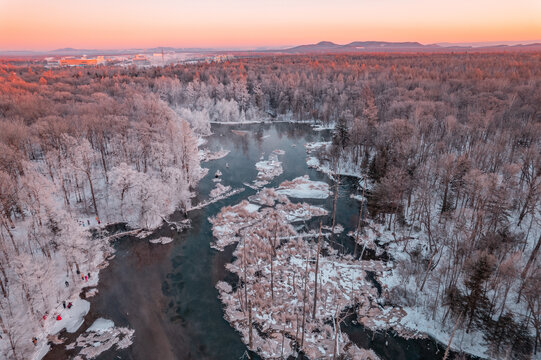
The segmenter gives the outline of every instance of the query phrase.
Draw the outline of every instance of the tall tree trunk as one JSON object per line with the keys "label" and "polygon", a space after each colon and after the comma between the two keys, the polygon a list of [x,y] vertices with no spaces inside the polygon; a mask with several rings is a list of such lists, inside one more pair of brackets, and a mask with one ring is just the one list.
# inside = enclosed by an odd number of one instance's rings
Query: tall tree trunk
{"label": "tall tree trunk", "polygon": [[61,175],[60,179],[61,187],[63,192],[64,198],[65,205],[66,204],[69,208],[70,203],[68,194],[63,177]]}
{"label": "tall tree trunk", "polygon": [[510,288],[511,287],[510,284],[507,284],[506,289],[504,294],[504,298],[503,298],[501,311],[499,317],[502,317],[503,314],[505,309],[506,302]]}
{"label": "tall tree trunk", "polygon": [[439,219],[441,223],[441,214],[442,214],[447,211],[448,204],[448,194],[449,182],[447,179],[445,183],[445,188],[443,197],[442,206],[440,213],[440,217]]}
{"label": "tall tree trunk", "polygon": [[253,345],[252,326],[252,308],[251,301],[249,301],[248,304],[248,313],[249,331],[249,349],[253,349]]}
{"label": "tall tree trunk", "polygon": [[0,288],[2,292],[3,297],[6,298],[7,298],[7,293],[5,288],[4,283],[2,279],[0,279]]}
{"label": "tall tree trunk", "polygon": [[273,264],[274,262],[272,252],[270,255],[271,274],[271,299],[273,303],[274,301],[274,281]]}
{"label": "tall tree trunk", "polygon": [[320,220],[320,227],[318,239],[318,244],[316,258],[315,274],[314,287],[314,297],[313,312],[312,317],[315,321],[316,315],[317,304],[318,286],[318,281],[319,261],[320,247],[321,243],[322,229],[322,223]]}
{"label": "tall tree trunk", "polygon": [[[246,306],[243,302],[243,296],[241,293],[241,291],[237,291],[236,293],[239,303],[241,310],[244,314],[245,316],[246,314]],[[239,280],[237,284],[237,289],[240,289],[241,283],[239,278]]]}
{"label": "tall tree trunk", "polygon": [[106,178],[106,183],[108,183],[108,171],[105,158],[105,146],[100,141],[99,149],[101,157],[102,165],[104,170],[105,180]]}
{"label": "tall tree trunk", "polygon": [[296,314],[296,331],[295,340],[297,344],[297,349],[298,347],[299,341],[299,315],[297,311]]}
{"label": "tall tree trunk", "polygon": [[[3,217],[0,217],[2,224],[4,228],[8,234],[10,238],[12,244],[15,251],[16,255],[20,255],[20,253],[17,245],[15,241],[12,233],[9,228],[9,226],[5,221]],[[1,231],[0,233],[1,235]],[[3,236],[2,237],[3,239]]]}
{"label": "tall tree trunk", "polygon": [[244,237],[243,240],[243,265],[244,285],[244,304],[246,305],[248,304],[247,295],[247,275],[246,256],[246,237]]}
{"label": "tall tree trunk", "polygon": [[516,226],[520,226],[521,223],[528,211],[527,210],[530,205],[530,203],[534,196],[534,194],[537,188],[537,180],[541,175],[541,170],[531,182],[530,182],[527,196],[519,216],[519,220]]}
{"label": "tall tree trunk", "polygon": [[[359,239],[360,225],[361,225],[362,209],[363,203],[361,203],[361,209],[359,213],[359,217],[355,235],[354,253],[353,256],[354,260],[356,258],[358,243]],[[361,258],[360,260],[362,260]]]}
{"label": "tall tree trunk", "polygon": [[8,333],[8,337],[10,342],[10,346],[12,350],[13,355],[15,360],[18,360],[18,356],[16,350],[16,346],[15,342],[11,333]]}
{"label": "tall tree trunk", "polygon": [[436,248],[432,255],[428,264],[428,265],[423,281],[421,286],[419,290],[421,292],[422,292],[426,281],[429,273],[431,269],[432,264],[434,257],[437,253],[438,252]]}
{"label": "tall tree trunk", "polygon": [[338,320],[335,315],[333,321],[334,329],[335,331],[333,343],[333,360],[335,360],[336,359],[337,351],[338,333],[338,331],[339,325]]}
{"label": "tall tree trunk", "polygon": [[285,324],[283,325],[282,334],[281,350],[281,354],[280,358],[283,359],[284,349],[285,333]]}
{"label": "tall tree trunk", "polygon": [[99,221],[99,215],[96,201],[94,189],[93,184],[91,177],[90,172],[86,172],[87,178],[89,182],[91,193],[93,205],[95,212],[97,220]]}
{"label": "tall tree trunk", "polygon": [[[471,305],[470,303],[469,319],[468,324],[466,329],[466,333],[468,334],[470,330],[473,320],[477,303],[476,299]],[[477,297],[479,295],[475,295],[477,299]]]}
{"label": "tall tree trunk", "polygon": [[307,293],[308,273],[308,266],[309,262],[307,257],[306,259],[305,273],[304,280],[303,300],[303,304],[302,325],[301,346],[302,349],[304,345],[305,328],[306,318],[306,305]]}
{"label": "tall tree trunk", "polygon": [[541,236],[540,236],[535,247],[532,252],[528,261],[524,269],[521,274],[521,278],[524,279],[525,279],[526,276],[529,270],[529,269],[534,261],[541,246]]}
{"label": "tall tree trunk", "polygon": [[335,179],[335,191],[333,203],[332,225],[331,232],[331,244],[335,243],[334,242],[334,233],[336,222],[336,216],[337,204],[339,189],[340,176],[339,174],[335,174],[336,177],[337,175],[337,179]]}
{"label": "tall tree trunk", "polygon": [[452,342],[453,338],[458,327],[461,321],[462,316],[462,312],[459,316],[459,317],[456,322],[454,327],[450,338],[444,355],[443,360],[447,360]]}

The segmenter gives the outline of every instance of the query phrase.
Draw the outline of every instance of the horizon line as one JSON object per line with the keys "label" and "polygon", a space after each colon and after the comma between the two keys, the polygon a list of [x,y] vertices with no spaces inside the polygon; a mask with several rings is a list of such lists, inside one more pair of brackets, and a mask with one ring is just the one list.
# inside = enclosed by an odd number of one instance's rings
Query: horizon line
{"label": "horizon line", "polygon": [[218,51],[236,51],[277,50],[284,50],[300,46],[309,45],[316,45],[323,42],[328,42],[336,45],[343,46],[356,42],[374,42],[397,43],[418,43],[424,46],[437,45],[444,47],[461,46],[469,46],[473,48],[479,47],[496,46],[501,46],[528,45],[541,43],[541,39],[535,39],[531,40],[474,41],[450,42],[446,41],[438,42],[425,43],[413,40],[403,41],[369,40],[358,40],[342,44],[331,40],[322,40],[317,42],[285,45],[266,45],[230,46],[191,46],[173,45],[138,47],[109,47],[99,48],[101,47],[88,48],[68,46],[52,49],[41,50],[33,48],[16,50],[12,49],[6,49],[0,48],[0,52],[17,52],[22,53],[26,52],[41,53],[46,53],[55,52],[63,50],[96,51],[137,50],[160,49],[170,48],[175,49]]}

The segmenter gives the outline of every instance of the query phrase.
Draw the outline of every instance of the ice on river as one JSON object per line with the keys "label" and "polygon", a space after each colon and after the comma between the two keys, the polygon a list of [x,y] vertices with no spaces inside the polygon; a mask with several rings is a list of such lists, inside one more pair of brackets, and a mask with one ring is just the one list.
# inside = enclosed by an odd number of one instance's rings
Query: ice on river
{"label": "ice on river", "polygon": [[97,318],[94,322],[86,331],[87,332],[92,332],[90,331],[102,333],[114,327],[114,322],[111,320],[106,319],[102,318]]}
{"label": "ice on river", "polygon": [[211,190],[210,195],[211,198],[215,198],[219,196],[223,195],[228,192],[231,191],[231,186],[225,186],[219,183],[217,183],[215,188]]}
{"label": "ice on river", "polygon": [[277,176],[281,175],[283,171],[282,164],[277,158],[276,154],[270,154],[268,160],[264,160],[260,161],[255,164],[256,168],[258,171],[257,179],[260,180],[267,181],[271,180]]}
{"label": "ice on river", "polygon": [[206,149],[199,150],[199,156],[201,161],[206,162],[223,158],[229,154],[231,150],[227,150],[221,149],[219,151],[215,152],[210,151],[208,148],[204,148]]}
{"label": "ice on river", "polygon": [[116,327],[113,321],[99,317],[86,331],[77,338],[75,342],[68,345],[65,347],[69,350],[80,348],[78,355],[74,359],[79,360],[95,358],[105,351],[115,346],[117,350],[126,348],[132,344],[133,340],[134,330],[126,327]]}
{"label": "ice on river", "polygon": [[325,149],[326,147],[331,145],[331,142],[329,141],[327,142],[310,142],[305,144],[305,148],[308,153],[312,153],[314,151],[321,149]]}
{"label": "ice on river", "polygon": [[252,213],[257,212],[259,210],[260,206],[253,204],[249,204],[244,207],[244,208],[247,212]]}
{"label": "ice on river", "polygon": [[153,239],[149,240],[150,243],[155,244],[167,244],[172,242],[173,240],[173,238],[169,237],[159,237],[161,238]]}
{"label": "ice on river", "polygon": [[278,188],[277,193],[283,195],[296,198],[306,198],[323,199],[327,198],[330,194],[329,186],[327,183],[318,181],[313,181],[308,178],[308,175],[304,175],[304,176],[296,178],[291,181],[286,181],[282,182]]}
{"label": "ice on river", "polygon": [[[262,227],[262,225],[272,209],[268,207],[262,207],[244,200],[237,205],[224,207],[215,217],[209,219],[213,227],[213,236],[217,239],[211,246],[218,250],[222,250],[227,246],[236,242],[239,240],[241,230],[249,228],[255,225]],[[277,190],[265,188],[255,195],[249,197],[249,201],[268,206],[274,206],[275,203],[280,202],[276,206],[277,214],[287,223],[298,221],[308,220],[313,217],[326,215],[329,213],[323,208],[305,203],[292,203],[286,196],[278,194]]]}

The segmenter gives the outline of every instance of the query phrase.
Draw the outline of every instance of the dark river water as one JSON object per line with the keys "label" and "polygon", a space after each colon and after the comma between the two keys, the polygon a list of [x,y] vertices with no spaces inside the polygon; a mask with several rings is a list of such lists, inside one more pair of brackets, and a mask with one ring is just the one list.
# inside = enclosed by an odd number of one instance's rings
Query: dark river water
{"label": "dark river water", "polygon": [[[191,228],[179,234],[165,226],[155,232],[152,236],[173,236],[174,242],[164,245],[150,244],[147,240],[125,237],[115,242],[116,254],[109,266],[100,272],[99,293],[90,299],[91,309],[78,333],[68,337],[73,339],[99,317],[110,319],[118,326],[126,326],[136,330],[133,345],[123,350],[109,350],[100,355],[97,359],[220,359],[229,360],[241,358],[247,350],[239,335],[223,318],[224,313],[215,284],[231,275],[223,268],[232,258],[233,246],[221,252],[211,249],[212,235],[211,226],[207,219],[217,214],[223,206],[234,205],[256,192],[250,188],[243,186],[244,182],[250,183],[256,178],[257,172],[254,165],[264,153],[265,160],[274,149],[283,149],[285,154],[278,157],[283,161],[284,172],[266,186],[276,186],[283,181],[307,174],[313,180],[330,181],[325,175],[307,167],[304,143],[329,140],[329,131],[314,132],[309,125],[279,123],[275,124],[226,125],[212,125],[213,135],[207,138],[209,148],[214,151],[222,149],[232,150],[225,158],[201,164],[210,169],[209,174],[200,182],[194,204],[207,199],[210,191],[215,185],[212,180],[217,169],[222,172],[222,184],[237,188],[244,187],[246,191],[189,213],[192,224]],[[342,327],[360,347],[371,348],[383,359],[439,359],[443,357],[444,348],[431,340],[406,340],[387,332],[373,333],[352,321],[345,321]],[[344,234],[356,227],[360,204],[348,195],[359,192],[355,179],[342,180],[337,212],[337,222],[345,227]],[[45,359],[65,359],[77,354],[65,350],[63,346],[56,346]],[[345,236],[338,236],[337,246],[344,251],[352,251],[353,242]],[[308,202],[325,206],[328,210],[332,210],[332,198]],[[232,133],[231,129],[249,131],[245,136]],[[180,219],[181,214],[173,214],[172,220]]]}

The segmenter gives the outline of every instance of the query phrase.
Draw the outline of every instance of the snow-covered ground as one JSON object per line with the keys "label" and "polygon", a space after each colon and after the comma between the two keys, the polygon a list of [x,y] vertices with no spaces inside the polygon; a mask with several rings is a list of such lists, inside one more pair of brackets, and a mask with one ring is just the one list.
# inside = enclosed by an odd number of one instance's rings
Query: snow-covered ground
{"label": "snow-covered ground", "polygon": [[208,148],[204,148],[204,149],[199,150],[199,156],[201,161],[206,162],[214,160],[217,160],[226,157],[230,152],[230,150],[226,150],[222,149],[218,151],[214,152],[211,152]]}
{"label": "snow-covered ground", "polygon": [[307,198],[324,199],[328,197],[331,193],[328,184],[324,182],[310,180],[308,176],[307,175],[300,177],[296,178],[291,181],[286,181],[282,182],[276,191],[278,194],[285,195],[290,197],[299,198]]}
{"label": "snow-covered ground", "polygon": [[[432,337],[444,344],[448,344],[453,330],[454,324],[443,326],[440,321],[431,318],[434,314],[421,310],[421,307],[382,306],[365,306],[365,303],[361,302],[357,313],[358,321],[373,330],[384,330],[392,328],[404,337],[423,337],[427,335]],[[387,249],[394,258],[404,258],[403,245],[396,243],[396,234],[379,224],[371,222],[360,235],[353,232],[347,234],[358,242],[358,254],[366,248],[376,251],[376,254],[381,254],[382,250],[375,242],[376,238],[380,243],[396,244]],[[482,358],[487,358],[488,349],[481,332],[477,331],[472,331],[467,335],[463,329],[459,329],[456,333],[451,346],[453,350],[466,352]],[[406,279],[395,270],[386,266],[383,262],[379,262],[376,273],[377,277],[383,288],[383,297],[388,297],[391,290],[400,287],[409,287],[414,289],[419,286],[410,278]],[[316,169],[332,177],[334,173],[329,162],[322,163],[314,154],[319,151],[326,151],[330,145],[329,141],[328,142],[307,143],[305,147],[309,155],[307,159],[308,166]],[[341,166],[335,171],[340,174],[360,178],[359,185],[370,189],[375,185],[366,179],[365,175],[350,162],[342,160]],[[433,296],[429,286],[421,293],[417,292],[418,297],[426,297],[425,304]],[[366,198],[359,194],[350,194],[351,198],[364,202]],[[440,307],[436,312],[439,317],[443,316],[444,308]],[[412,241],[409,245],[414,247],[416,242]]]}
{"label": "snow-covered ground", "polygon": [[[0,296],[0,307],[2,336],[0,340],[0,358],[42,359],[49,348],[48,341],[64,329],[70,332],[76,331],[83,322],[83,317],[88,313],[89,303],[79,297],[84,288],[97,286],[99,270],[107,265],[107,259],[113,253],[109,243],[116,238],[105,231],[106,225],[126,222],[129,227],[152,229],[161,225],[165,218],[179,208],[189,209],[193,194],[191,190],[209,170],[200,168],[197,145],[198,141],[186,122],[171,117],[166,137],[159,137],[150,143],[144,167],[135,166],[129,156],[123,157],[128,149],[120,150],[120,141],[110,141],[107,159],[93,148],[85,137],[76,138],[63,134],[63,153],[52,149],[37,160],[24,163],[24,177],[17,178],[19,213],[2,218],[11,223],[0,230],[2,237],[11,238],[3,252],[10,260],[7,267],[2,266],[2,284],[9,279],[9,291]],[[212,156],[225,156],[225,151]]]}
{"label": "snow-covered ground", "polygon": [[[96,286],[99,280],[98,275],[99,269],[98,265],[104,261],[104,257],[105,252],[99,252],[91,263],[85,265],[84,272],[78,275],[74,273],[64,278],[58,280],[63,283],[58,285],[58,294],[62,296],[54,308],[40,314],[39,328],[27,333],[20,332],[20,338],[16,341],[27,341],[30,345],[32,336],[36,337],[37,341],[30,358],[34,360],[41,359],[49,351],[50,347],[48,343],[51,335],[55,335],[59,333],[64,329],[70,333],[76,332],[83,323],[83,320],[90,308],[90,303],[83,299],[79,298],[78,294],[84,288]],[[21,317],[19,323],[11,323],[7,326],[17,327],[24,331],[31,329],[32,323],[27,318]],[[67,280],[69,286],[64,286]],[[57,264],[62,268],[63,263]],[[66,304],[66,309],[62,304]]]}
{"label": "snow-covered ground", "polygon": [[288,222],[306,221],[314,217],[319,216],[324,216],[328,214],[327,210],[320,207],[311,205],[304,203],[293,203],[288,200],[281,203],[276,206],[276,210],[277,210],[283,214]]}
{"label": "snow-covered ground", "polygon": [[116,327],[113,321],[106,319],[98,318],[91,326],[72,343],[67,345],[67,349],[78,349],[78,354],[73,360],[93,359],[114,346],[118,349],[125,349],[133,343],[134,330],[124,327]]}
{"label": "snow-covered ground", "polygon": [[[336,322],[340,323],[342,310],[359,302],[358,296],[373,298],[377,296],[375,290],[365,279],[364,264],[356,262],[350,257],[337,256],[334,250],[328,249],[329,256],[320,255],[318,266],[317,296],[314,281],[317,243],[313,240],[320,238],[318,233],[298,234],[289,223],[329,214],[325,209],[303,203],[291,203],[285,195],[274,189],[266,188],[237,205],[224,207],[216,217],[211,219],[215,241],[211,247],[221,251],[228,245],[238,242],[234,255],[238,259],[226,266],[229,271],[236,273],[243,282],[235,291],[228,283],[220,282],[216,286],[226,307],[226,318],[241,334],[245,343],[265,358],[285,357],[296,354],[298,344],[311,359],[331,358],[336,350],[336,355],[345,354],[346,358],[357,359],[378,359],[372,351],[359,348],[337,329]],[[291,183],[302,188],[297,190],[316,198],[327,197],[329,192],[327,183],[316,184],[311,190],[304,188],[314,183],[302,176]],[[318,304],[314,313],[312,305],[315,297]],[[248,322],[248,316],[252,317],[252,327]],[[279,188],[288,189],[287,183]],[[321,236],[329,236],[327,231]],[[370,270],[377,270],[371,265]]]}
{"label": "snow-covered ground", "polygon": [[[481,358],[489,358],[493,356],[485,333],[477,328],[472,328],[467,334],[464,324],[455,329],[456,319],[448,315],[449,309],[436,299],[441,296],[440,281],[429,272],[423,271],[416,277],[409,269],[412,253],[420,251],[423,257],[429,258],[431,254],[428,250],[429,236],[423,228],[412,228],[397,226],[393,228],[369,220],[368,224],[359,235],[352,231],[347,234],[357,241],[357,255],[366,248],[376,251],[376,255],[381,255],[385,249],[393,259],[387,263],[379,262],[375,274],[383,289],[382,298],[378,301],[383,305],[366,307],[362,302],[358,308],[358,321],[373,330],[383,330],[392,328],[404,337],[423,337],[430,336],[445,346],[451,342],[451,350],[468,353]],[[330,143],[320,142],[306,144],[306,149],[309,155],[307,159],[308,166],[323,172],[332,177],[335,173],[328,161],[320,161],[317,153],[322,153],[325,159]],[[359,178],[359,185],[369,190],[375,186],[347,155],[342,155],[336,173]],[[528,311],[523,303],[519,305],[511,305],[513,313],[526,318]],[[435,262],[452,256],[444,245],[440,250]],[[528,232],[529,236],[528,244],[534,244],[539,234]],[[365,203],[367,198],[359,194],[351,194],[350,197]],[[440,209],[434,208],[430,217],[436,219],[440,217]],[[494,298],[495,293],[490,289],[487,296]],[[455,224],[451,223],[446,225],[449,232]],[[460,226],[474,226],[467,221]],[[516,224],[518,220],[514,219],[509,223]],[[406,223],[414,220],[406,217]],[[436,268],[432,273],[438,273]]]}
{"label": "snow-covered ground", "polygon": [[[382,307],[365,308],[360,307],[358,313],[358,321],[373,330],[383,330],[392,328],[405,338],[430,336],[443,344],[448,345],[455,324],[452,322],[445,326],[439,320],[444,316],[445,308],[441,307],[434,312],[423,310],[421,306],[414,307],[390,305],[388,304]],[[418,304],[433,302],[435,295],[430,287],[426,287],[422,292],[418,290],[419,285],[413,277],[401,273],[391,262],[384,268],[376,273],[383,290],[382,297],[387,298],[394,289],[403,288],[415,289]],[[401,258],[406,254],[402,251],[404,244],[395,241],[396,237],[390,230],[386,230],[384,226],[372,222],[359,237],[359,245],[374,249],[379,249],[374,242],[377,238],[379,242],[389,244],[387,251],[395,258]],[[466,334],[465,329],[457,329],[450,348],[456,351],[463,351],[481,358],[489,358],[488,351],[482,332],[473,330]],[[415,246],[415,240],[411,240],[411,245]],[[355,237],[354,232],[349,235]]]}
{"label": "snow-covered ground", "polygon": [[363,203],[364,202],[366,202],[366,197],[362,196],[364,195],[358,194],[351,194],[350,197]]}
{"label": "snow-covered ground", "polygon": [[350,155],[346,154],[341,155],[336,168],[331,163],[328,159],[322,160],[318,157],[318,153],[327,153],[332,143],[330,142],[309,142],[304,145],[308,155],[306,159],[307,166],[322,172],[332,178],[336,174],[358,178],[360,186],[369,190],[373,188],[374,184],[353,160]]}
{"label": "snow-covered ground", "polygon": [[234,189],[216,196],[191,207],[186,211],[191,211],[203,208],[211,204],[219,201],[226,198],[242,192],[246,189],[243,188],[238,188],[240,189]]}
{"label": "snow-covered ground", "polygon": [[255,190],[258,190],[268,184],[273,179],[283,173],[282,163],[283,162],[279,161],[278,155],[284,155],[285,151],[279,149],[275,149],[268,157],[268,160],[264,160],[264,154],[261,155],[260,161],[255,164],[255,166],[258,171],[257,178],[251,183],[245,182],[244,185]]}
{"label": "snow-covered ground", "polygon": [[99,332],[101,333],[110,329],[114,326],[114,322],[110,320],[101,318],[97,318],[94,322],[86,331],[87,332]]}
{"label": "snow-covered ground", "polygon": [[269,181],[283,173],[282,163],[278,159],[277,154],[270,154],[268,160],[264,160],[260,161],[255,164],[257,170],[259,171],[257,176],[258,180]]}
{"label": "snow-covered ground", "polygon": [[215,198],[219,196],[221,196],[230,191],[231,191],[231,186],[225,186],[219,183],[217,183],[215,188],[211,190],[210,195],[211,198]]}
{"label": "snow-covered ground", "polygon": [[155,244],[167,244],[172,242],[173,240],[173,238],[169,237],[159,237],[161,238],[153,239],[149,240],[150,243]]}
{"label": "snow-covered ground", "polygon": [[316,131],[333,130],[335,129],[335,123],[329,123],[331,124],[324,125],[322,124],[312,125],[313,130]]}

